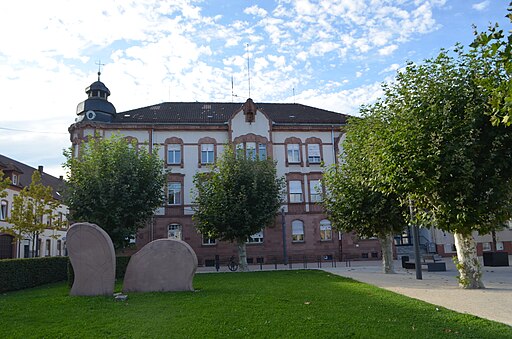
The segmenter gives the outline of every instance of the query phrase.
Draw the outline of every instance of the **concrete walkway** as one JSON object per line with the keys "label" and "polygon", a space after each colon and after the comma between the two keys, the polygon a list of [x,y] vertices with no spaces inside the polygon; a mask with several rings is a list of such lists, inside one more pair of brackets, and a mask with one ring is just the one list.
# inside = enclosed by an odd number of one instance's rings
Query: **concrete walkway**
{"label": "concrete walkway", "polygon": [[[307,264],[307,269],[319,269],[373,285],[401,294],[437,305],[462,313],[466,313],[507,324],[512,326],[512,266],[506,267],[491,267],[483,266],[483,281],[486,289],[474,290],[466,290],[459,288],[456,277],[458,273],[450,259],[445,259],[447,272],[432,272],[422,271],[423,279],[417,281],[415,271],[402,269],[400,261],[395,261],[396,274],[382,274],[380,261],[367,261],[351,262],[350,268],[344,263],[336,263],[336,267],[332,267],[331,263],[323,263],[321,269],[316,262]],[[269,270],[275,270],[275,265],[250,265],[250,271]],[[198,268],[198,272],[216,272],[213,267]],[[303,264],[294,264],[292,269],[304,269]],[[289,267],[282,265],[277,265],[277,269],[289,269]],[[226,267],[220,267],[222,272],[228,271]]]}

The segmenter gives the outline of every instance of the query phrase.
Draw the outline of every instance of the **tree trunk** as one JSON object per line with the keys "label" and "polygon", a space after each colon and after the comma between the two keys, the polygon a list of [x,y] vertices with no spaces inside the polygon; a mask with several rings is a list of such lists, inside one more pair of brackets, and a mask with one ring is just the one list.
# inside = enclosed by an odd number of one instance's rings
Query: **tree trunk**
{"label": "tree trunk", "polygon": [[459,287],[467,289],[478,289],[485,288],[481,279],[482,275],[481,266],[478,260],[476,248],[476,244],[471,234],[466,235],[455,232],[454,235],[457,252],[457,260],[456,265],[459,272]]}
{"label": "tree trunk", "polygon": [[393,258],[392,243],[393,245],[393,234],[390,233],[385,235],[381,237],[379,237],[379,241],[381,246],[382,253],[382,257],[383,273],[387,274],[391,274],[395,273],[394,269]]}
{"label": "tree trunk", "polygon": [[493,230],[491,233],[492,237],[492,251],[497,251],[497,244],[496,231]]}
{"label": "tree trunk", "polygon": [[240,241],[240,239],[237,243],[239,258],[239,270],[243,272],[248,271],[246,245],[245,241]]}

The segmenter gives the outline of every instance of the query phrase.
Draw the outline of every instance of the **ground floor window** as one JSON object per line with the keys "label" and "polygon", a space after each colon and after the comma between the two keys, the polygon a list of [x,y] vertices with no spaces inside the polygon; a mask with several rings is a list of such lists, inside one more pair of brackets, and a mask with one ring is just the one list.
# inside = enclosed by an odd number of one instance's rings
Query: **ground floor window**
{"label": "ground floor window", "polygon": [[322,220],[320,223],[320,237],[322,241],[327,241],[332,240],[332,229],[331,224],[329,220]]}
{"label": "ground floor window", "polygon": [[252,235],[248,238],[247,243],[263,243],[264,238],[263,231],[263,230],[260,231]]}
{"label": "ground floor window", "polygon": [[51,240],[49,239],[47,239],[45,243],[45,256],[51,256]]}
{"label": "ground floor window", "polygon": [[168,237],[169,239],[182,240],[182,226],[178,224],[170,224],[168,227]]}
{"label": "ground floor window", "polygon": [[304,224],[302,221],[298,220],[294,220],[292,223],[292,241],[295,242],[303,242],[304,240]]}

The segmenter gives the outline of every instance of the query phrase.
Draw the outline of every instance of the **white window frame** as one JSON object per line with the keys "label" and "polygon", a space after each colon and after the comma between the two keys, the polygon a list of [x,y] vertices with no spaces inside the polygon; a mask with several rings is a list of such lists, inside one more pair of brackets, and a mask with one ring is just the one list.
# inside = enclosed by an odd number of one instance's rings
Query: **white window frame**
{"label": "white window frame", "polygon": [[490,242],[483,242],[482,245],[482,249],[484,252],[488,252],[492,250],[492,246]]}
{"label": "white window frame", "polygon": [[266,144],[263,143],[259,143],[258,145],[258,149],[259,159],[262,160],[266,160],[267,158],[267,149]]}
{"label": "white window frame", "polygon": [[246,159],[255,160],[256,158],[256,143],[254,142],[248,142],[245,144],[246,150]]}
{"label": "white window frame", "polygon": [[13,174],[12,177],[12,185],[16,186],[17,184],[18,186],[18,176],[17,174]]}
{"label": "white window frame", "polygon": [[211,238],[206,235],[202,235],[202,245],[207,246],[212,246],[217,244],[215,243],[217,243],[215,238]]}
{"label": "white window frame", "polygon": [[305,237],[304,230],[304,225],[303,221],[299,220],[296,220],[292,221],[292,233],[291,231],[292,237],[292,242],[304,242]]}
{"label": "white window frame", "polygon": [[310,197],[310,202],[314,203],[321,202],[322,200],[322,194],[321,181],[319,180],[311,180],[309,181]]}
{"label": "white window frame", "polygon": [[287,155],[288,163],[300,163],[300,144],[287,144]]}
{"label": "white window frame", "polygon": [[167,147],[167,164],[173,165],[177,165],[181,164],[182,157],[181,146],[180,144],[168,144]]}
{"label": "white window frame", "polygon": [[[180,182],[168,182],[168,186],[167,203],[169,205],[181,205],[182,203],[181,190],[182,192],[182,183]],[[172,203],[171,200],[171,193],[173,198],[172,199]]]}
{"label": "white window frame", "polygon": [[320,227],[319,225],[320,231],[320,235],[321,241],[331,241],[332,239],[332,226],[330,221],[326,219],[320,221]]}
{"label": "white window frame", "polygon": [[292,203],[301,203],[303,202],[302,181],[298,180],[290,180],[289,183],[289,202]]}
{"label": "white window frame", "polygon": [[253,244],[262,243],[264,242],[264,235],[263,230],[260,230],[260,231],[254,234],[249,237],[248,238],[246,242],[247,243]]}
{"label": "white window frame", "polygon": [[0,220],[6,220],[8,216],[8,201],[6,200],[1,200],[0,203]]}
{"label": "white window frame", "polygon": [[307,145],[308,149],[308,163],[311,164],[317,164],[321,163],[321,159],[320,144],[309,144]]}
{"label": "white window frame", "polygon": [[169,224],[168,227],[168,233],[167,238],[169,239],[182,240],[183,236],[183,229],[182,225],[178,224]]}
{"label": "white window frame", "polygon": [[214,144],[210,144],[206,143],[205,144],[201,144],[201,164],[213,164],[215,155],[214,152]]}

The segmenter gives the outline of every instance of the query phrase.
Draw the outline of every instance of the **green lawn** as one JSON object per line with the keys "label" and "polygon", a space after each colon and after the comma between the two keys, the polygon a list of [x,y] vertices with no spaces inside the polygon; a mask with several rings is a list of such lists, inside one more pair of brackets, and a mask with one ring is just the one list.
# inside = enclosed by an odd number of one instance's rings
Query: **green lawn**
{"label": "green lawn", "polygon": [[468,315],[461,314],[400,295],[324,272],[312,271],[276,271],[270,272],[197,274],[194,281],[195,292],[130,294],[127,302],[115,302],[112,298],[98,297],[69,297],[69,287],[63,283],[0,295],[0,338],[25,338],[34,337],[57,338],[227,338],[333,338],[337,337],[380,338],[512,338],[512,327]]}

